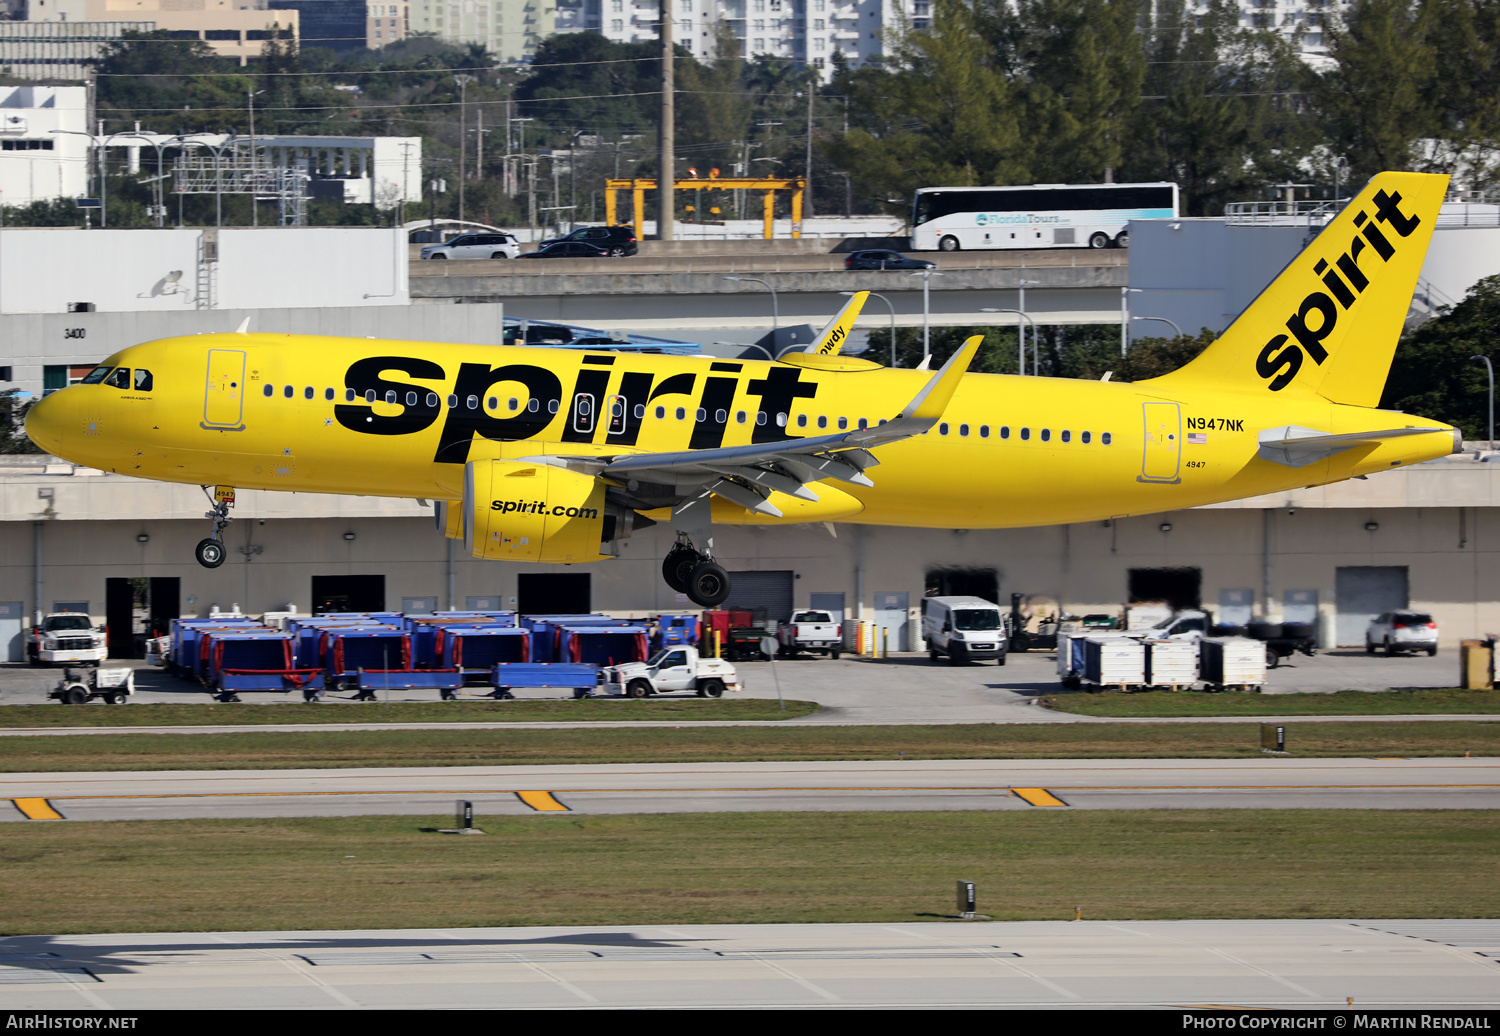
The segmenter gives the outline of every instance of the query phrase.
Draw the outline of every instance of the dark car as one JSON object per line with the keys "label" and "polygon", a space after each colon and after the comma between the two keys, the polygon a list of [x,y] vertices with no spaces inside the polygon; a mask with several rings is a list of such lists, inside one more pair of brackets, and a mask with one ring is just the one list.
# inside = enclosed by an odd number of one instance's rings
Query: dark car
{"label": "dark car", "polygon": [[936,264],[931,261],[912,259],[892,250],[880,249],[854,251],[847,254],[845,260],[845,270],[923,270],[935,268]]}
{"label": "dark car", "polygon": [[543,246],[561,242],[585,242],[603,248],[612,256],[632,256],[638,253],[638,244],[633,228],[626,226],[591,226],[579,228],[560,238],[543,241]]}
{"label": "dark car", "polygon": [[609,257],[614,253],[595,245],[577,241],[557,241],[544,246],[537,251],[521,254],[518,259],[548,259],[582,257]]}

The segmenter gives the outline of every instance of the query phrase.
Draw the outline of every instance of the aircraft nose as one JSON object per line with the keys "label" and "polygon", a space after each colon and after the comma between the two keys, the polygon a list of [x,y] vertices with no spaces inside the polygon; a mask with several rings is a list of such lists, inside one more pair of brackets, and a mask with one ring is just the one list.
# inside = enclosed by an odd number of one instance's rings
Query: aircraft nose
{"label": "aircraft nose", "polygon": [[24,423],[26,435],[43,451],[56,455],[63,454],[65,445],[64,433],[67,422],[68,401],[61,398],[63,393],[59,392],[45,397],[35,403],[27,412]]}

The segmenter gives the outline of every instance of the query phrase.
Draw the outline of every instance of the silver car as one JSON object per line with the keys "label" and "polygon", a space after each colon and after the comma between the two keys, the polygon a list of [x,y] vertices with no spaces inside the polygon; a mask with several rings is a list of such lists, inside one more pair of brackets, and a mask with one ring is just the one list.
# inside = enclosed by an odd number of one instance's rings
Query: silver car
{"label": "silver car", "polygon": [[1365,636],[1366,653],[1373,654],[1379,646],[1387,656],[1392,656],[1399,652],[1424,651],[1430,656],[1436,655],[1438,644],[1438,629],[1430,614],[1416,611],[1402,610],[1380,614],[1367,628]]}
{"label": "silver car", "polygon": [[501,233],[488,232],[465,234],[443,244],[426,245],[421,249],[420,256],[423,260],[475,259],[514,259],[520,254],[520,247],[513,236]]}

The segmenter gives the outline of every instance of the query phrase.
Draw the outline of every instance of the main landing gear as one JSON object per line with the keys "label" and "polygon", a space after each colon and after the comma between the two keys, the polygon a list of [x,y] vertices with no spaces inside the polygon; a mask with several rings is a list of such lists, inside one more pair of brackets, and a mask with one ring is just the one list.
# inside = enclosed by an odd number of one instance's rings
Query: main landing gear
{"label": "main landing gear", "polygon": [[708,555],[696,550],[686,536],[679,534],[679,539],[663,561],[662,570],[664,580],[674,591],[685,594],[698,606],[711,608],[723,603],[730,594],[730,582],[727,572]]}
{"label": "main landing gear", "polygon": [[195,558],[202,567],[213,569],[219,567],[224,563],[226,552],[223,542],[223,531],[232,520],[228,514],[234,503],[232,493],[224,499],[215,498],[206,486],[202,488],[212,501],[212,510],[204,514],[213,522],[213,531],[211,537],[199,541],[195,548]]}

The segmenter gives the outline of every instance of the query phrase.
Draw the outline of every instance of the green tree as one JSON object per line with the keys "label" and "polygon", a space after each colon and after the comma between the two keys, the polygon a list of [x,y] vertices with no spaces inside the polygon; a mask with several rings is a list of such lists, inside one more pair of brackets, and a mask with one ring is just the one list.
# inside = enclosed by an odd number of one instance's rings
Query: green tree
{"label": "green tree", "polygon": [[44,452],[32,442],[24,431],[25,416],[35,402],[35,398],[23,398],[19,389],[0,390],[0,454],[38,454]]}
{"label": "green tree", "polygon": [[1469,357],[1488,356],[1500,368],[1500,275],[1477,281],[1466,297],[1449,312],[1425,322],[1403,336],[1396,350],[1380,406],[1450,423],[1462,429],[1466,439],[1478,439],[1487,435],[1489,381],[1483,365]]}

